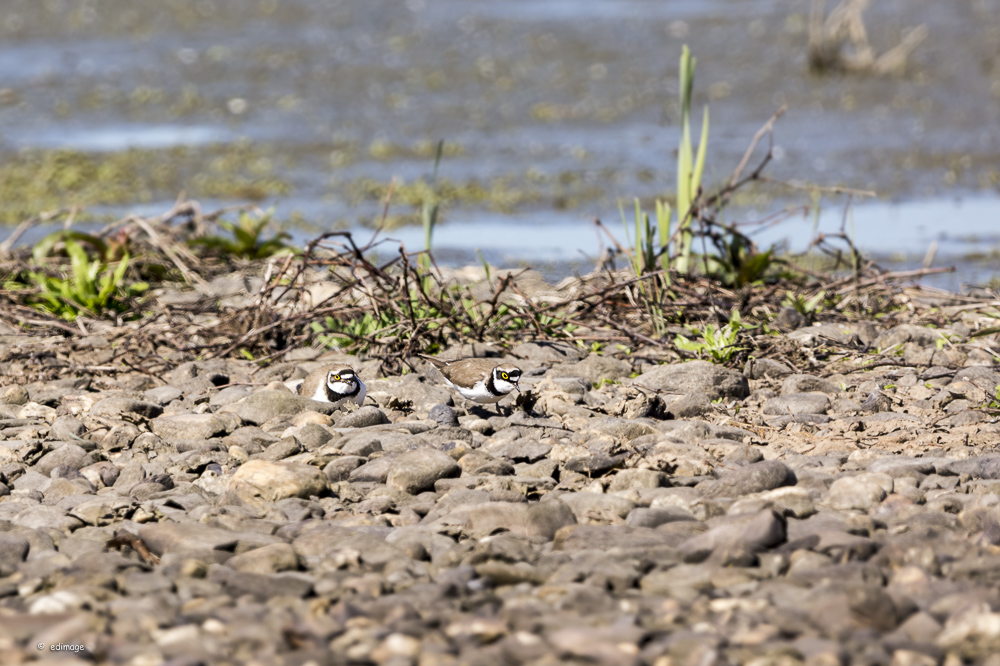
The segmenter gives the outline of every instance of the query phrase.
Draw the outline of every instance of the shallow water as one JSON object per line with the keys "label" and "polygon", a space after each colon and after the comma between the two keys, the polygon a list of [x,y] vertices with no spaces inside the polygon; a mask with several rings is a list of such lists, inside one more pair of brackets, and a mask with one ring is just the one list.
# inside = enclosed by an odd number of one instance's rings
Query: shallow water
{"label": "shallow water", "polygon": [[[618,202],[669,194],[674,188],[677,107],[676,66],[682,44],[689,44],[697,57],[696,106],[708,103],[712,116],[706,182],[723,182],[759,126],[783,103],[790,109],[777,125],[769,174],[774,179],[875,190],[885,200],[853,201],[854,237],[861,249],[886,257],[918,262],[933,239],[938,241],[938,259],[962,263],[958,281],[987,279],[995,262],[966,255],[989,255],[1000,229],[1000,0],[936,3],[931,0],[875,0],[865,19],[874,47],[884,51],[908,27],[925,22],[931,31],[902,78],[816,77],[806,72],[805,49],[809,0],[683,0],[518,0],[500,3],[465,0],[272,1],[176,0],[170,3],[135,3],[124,0],[7,0],[0,31],[0,159],[7,160],[21,150],[66,148],[100,154],[132,149],[202,148],[248,140],[290,188],[290,194],[263,200],[282,216],[301,213],[309,231],[370,225],[381,213],[381,199],[361,187],[367,182],[407,184],[430,175],[434,142],[443,137],[451,148],[440,165],[440,177],[467,189],[442,209],[443,223],[436,236],[439,258],[458,261],[480,247],[491,261],[586,261],[601,249],[590,221],[597,216],[620,234]],[[796,189],[759,186],[748,193],[728,221],[751,221],[783,206],[810,205],[809,194]],[[143,199],[115,203],[114,211],[171,201],[179,188],[204,200],[194,170]],[[794,248],[812,236],[813,220],[808,217],[769,229],[759,237],[764,245],[785,240]],[[824,196],[820,230],[839,230],[845,197]],[[389,212],[414,219],[417,208],[397,196]],[[418,248],[423,235],[411,228],[391,232]]]}
{"label": "shallow water", "polygon": [[[817,236],[825,233],[831,246],[847,250],[847,244],[828,236],[844,232],[862,252],[890,270],[910,270],[922,267],[957,267],[955,272],[927,276],[921,281],[932,286],[957,292],[967,285],[986,285],[1000,270],[1000,199],[996,197],[978,196],[892,202],[875,201],[851,206],[845,210],[824,209],[819,216],[799,215],[772,227],[744,230],[762,250],[774,246],[794,254],[806,253]],[[513,220],[508,216],[484,213],[461,224],[447,224],[437,228],[434,237],[435,256],[449,264],[479,264],[479,253],[492,264],[503,266],[532,265],[554,278],[593,269],[604,250],[612,245],[605,232],[599,231],[592,221],[565,214],[540,213],[519,216]],[[423,230],[415,226],[383,232],[378,238],[402,242],[407,249],[423,248]],[[612,219],[604,225],[623,245],[629,232],[619,220]],[[360,242],[372,238],[372,230],[357,228],[351,230]],[[295,239],[305,241],[309,234],[298,233]]]}
{"label": "shallow water", "polygon": [[96,153],[118,151],[139,148],[157,149],[181,146],[195,146],[227,142],[235,139],[237,135],[228,129],[208,126],[148,125],[136,124],[111,127],[96,127],[88,124],[75,126],[70,122],[60,126],[13,138],[10,143],[19,148],[49,148],[58,149],[71,148],[76,150]]}

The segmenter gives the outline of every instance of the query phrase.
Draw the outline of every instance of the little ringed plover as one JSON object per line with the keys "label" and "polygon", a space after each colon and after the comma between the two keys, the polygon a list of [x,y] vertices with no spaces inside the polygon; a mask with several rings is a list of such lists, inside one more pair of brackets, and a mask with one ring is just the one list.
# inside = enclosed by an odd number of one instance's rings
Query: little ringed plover
{"label": "little ringed plover", "polygon": [[520,368],[507,363],[499,363],[495,360],[484,358],[467,358],[449,361],[428,356],[419,355],[436,367],[442,374],[447,384],[453,388],[465,399],[478,404],[487,404],[496,403],[515,390],[519,390],[518,383],[522,374]]}
{"label": "little ringed plover", "polygon": [[344,401],[352,401],[359,405],[363,404],[367,392],[365,384],[355,373],[352,368],[340,366],[326,366],[309,373],[298,389],[298,393],[303,396],[317,401],[334,403]]}

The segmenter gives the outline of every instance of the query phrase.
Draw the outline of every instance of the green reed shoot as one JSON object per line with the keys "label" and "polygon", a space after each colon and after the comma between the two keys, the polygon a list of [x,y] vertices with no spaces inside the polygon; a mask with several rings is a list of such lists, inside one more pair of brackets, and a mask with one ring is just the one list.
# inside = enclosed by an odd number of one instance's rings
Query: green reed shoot
{"label": "green reed shoot", "polygon": [[[654,232],[648,214],[642,211],[639,199],[634,200],[634,227],[635,237],[634,251],[629,260],[636,275],[640,276],[655,267],[655,258],[656,252]],[[625,215],[623,205],[619,201],[619,207],[625,229],[626,240],[629,238],[628,225]]]}
{"label": "green reed shoot", "polygon": [[[630,262],[634,272],[637,277],[656,270],[656,259],[658,252],[656,236],[658,232],[661,240],[660,252],[665,252],[663,240],[664,232],[669,233],[669,206],[665,207],[664,203],[657,200],[657,229],[652,226],[649,215],[642,210],[640,200],[634,199],[634,223],[635,243],[630,255]],[[637,297],[645,308],[657,336],[662,337],[666,332],[666,321],[661,304],[662,293],[659,288],[659,282],[655,280],[651,286],[639,280]],[[623,205],[619,201],[619,206],[627,242],[629,240],[629,231]],[[669,285],[669,274],[663,274],[664,284]],[[669,269],[669,254],[666,263]]]}
{"label": "green reed shoot", "polygon": [[691,143],[690,117],[691,99],[696,61],[685,44],[680,60],[680,86],[681,134],[677,165],[677,207],[678,223],[680,230],[680,250],[676,267],[680,273],[688,273],[692,267],[690,259],[693,235],[690,229],[692,215],[692,206],[696,199],[700,190],[706,154],[709,123],[708,106],[704,108],[701,136],[696,156]]}
{"label": "green reed shoot", "polygon": [[826,297],[826,291],[824,290],[808,298],[802,295],[793,293],[792,291],[786,291],[786,296],[782,303],[782,307],[789,307],[793,308],[801,314],[806,316],[810,316],[821,311]]}
{"label": "green reed shoot", "polygon": [[426,272],[430,272],[430,256],[432,245],[433,230],[437,223],[439,210],[439,202],[437,190],[437,180],[439,167],[443,151],[444,139],[438,141],[435,153],[434,166],[431,181],[431,194],[423,200],[422,213],[422,220],[426,253],[419,257],[419,265]]}
{"label": "green reed shoot", "polygon": [[656,209],[657,229],[660,241],[660,260],[661,268],[664,272],[664,277],[665,283],[669,286],[670,282],[670,278],[669,274],[670,264],[669,243],[671,235],[671,208],[668,202],[660,200],[656,200]]}
{"label": "green reed shoot", "polygon": [[487,284],[492,284],[491,269],[489,263],[485,259],[480,249],[477,248],[477,254],[479,258],[484,269]]}

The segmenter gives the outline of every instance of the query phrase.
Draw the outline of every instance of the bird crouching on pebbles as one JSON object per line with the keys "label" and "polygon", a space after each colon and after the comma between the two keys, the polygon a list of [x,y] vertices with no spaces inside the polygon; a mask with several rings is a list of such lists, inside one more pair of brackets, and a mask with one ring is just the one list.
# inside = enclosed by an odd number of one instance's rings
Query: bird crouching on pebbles
{"label": "bird crouching on pebbles", "polygon": [[521,370],[513,365],[485,358],[467,358],[449,361],[420,354],[419,356],[434,365],[441,373],[447,385],[455,389],[463,399],[479,404],[495,404],[513,391],[519,391],[518,383],[522,374]]}
{"label": "bird crouching on pebbles", "polygon": [[316,370],[309,374],[298,387],[298,393],[304,397],[321,402],[337,403],[343,401],[354,401],[358,406],[362,405],[367,394],[366,386],[351,368],[339,366],[327,366]]}

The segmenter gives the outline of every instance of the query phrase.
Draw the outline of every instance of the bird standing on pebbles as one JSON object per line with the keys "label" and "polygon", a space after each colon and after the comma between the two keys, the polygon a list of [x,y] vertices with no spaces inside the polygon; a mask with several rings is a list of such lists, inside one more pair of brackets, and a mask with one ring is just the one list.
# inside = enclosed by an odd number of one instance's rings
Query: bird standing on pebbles
{"label": "bird standing on pebbles", "polygon": [[298,393],[303,396],[317,401],[335,403],[343,401],[353,401],[359,406],[363,404],[367,393],[366,386],[351,368],[340,366],[326,366],[309,373],[298,389]]}
{"label": "bird standing on pebbles", "polygon": [[510,364],[498,364],[495,360],[484,358],[470,358],[448,361],[424,355],[419,356],[428,361],[440,371],[447,384],[458,392],[463,399],[479,404],[489,404],[496,403],[515,390],[520,390],[518,386],[522,373],[518,367]]}

